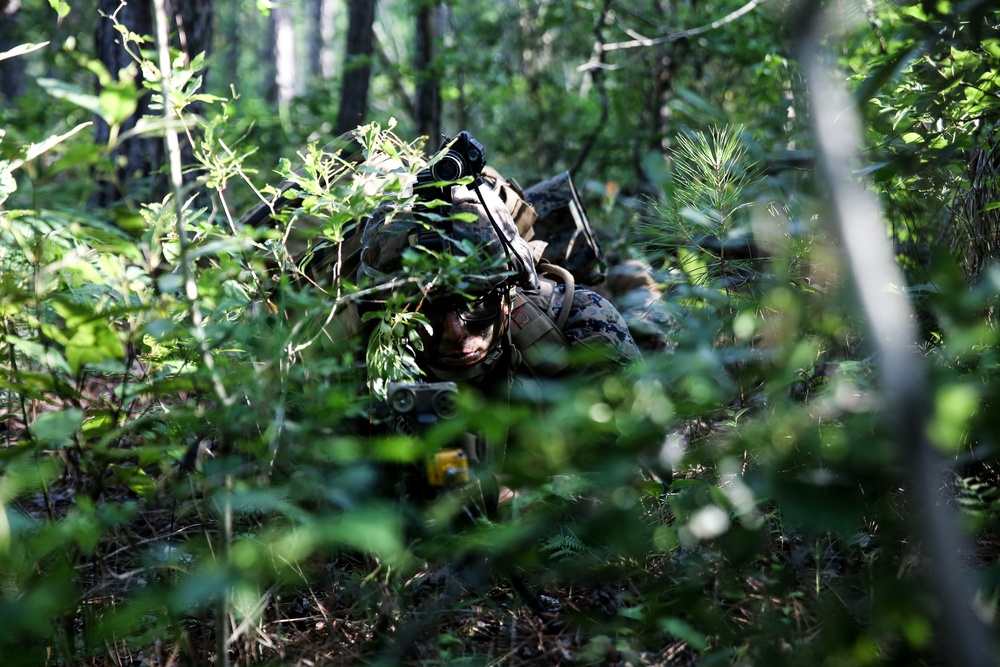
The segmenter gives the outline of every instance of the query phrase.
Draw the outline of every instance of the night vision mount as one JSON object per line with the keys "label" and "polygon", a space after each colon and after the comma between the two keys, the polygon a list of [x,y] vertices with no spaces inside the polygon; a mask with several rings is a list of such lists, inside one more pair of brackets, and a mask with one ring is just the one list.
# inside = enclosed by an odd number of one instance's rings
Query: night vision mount
{"label": "night vision mount", "polygon": [[[483,183],[481,173],[486,163],[484,146],[467,131],[462,131],[455,136],[444,141],[439,150],[448,149],[440,158],[417,174],[414,192],[423,202],[417,206],[424,211],[436,212],[428,204],[437,201],[444,202],[443,210],[437,213],[446,219],[451,212],[444,208],[452,204],[451,192],[452,184],[461,179],[470,176],[474,179],[471,187],[477,187]],[[444,232],[450,233],[450,224],[446,223]]]}
{"label": "night vision mount", "polygon": [[439,150],[448,149],[444,155],[417,175],[418,183],[428,183],[441,182],[452,183],[468,176],[479,177],[486,163],[484,146],[467,131],[462,131],[454,137],[445,140]]}

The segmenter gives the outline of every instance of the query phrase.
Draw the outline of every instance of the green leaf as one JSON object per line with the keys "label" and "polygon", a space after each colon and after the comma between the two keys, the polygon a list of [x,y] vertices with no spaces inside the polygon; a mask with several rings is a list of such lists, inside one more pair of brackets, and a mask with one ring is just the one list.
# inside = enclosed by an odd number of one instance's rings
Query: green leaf
{"label": "green leaf", "polygon": [[704,634],[700,633],[688,623],[680,619],[672,618],[660,619],[659,626],[665,632],[685,642],[695,649],[701,651],[707,649],[707,640]]}
{"label": "green leaf", "polygon": [[61,371],[67,374],[71,373],[70,368],[65,358],[59,351],[52,348],[33,341],[29,341],[15,336],[7,335],[5,340],[33,360],[52,370]]}
{"label": "green leaf", "polygon": [[887,82],[896,77],[906,64],[920,49],[920,43],[915,43],[893,54],[882,63],[880,67],[867,77],[855,95],[855,99],[859,102],[868,100],[875,96]]}
{"label": "green leaf", "polygon": [[97,320],[84,323],[77,327],[66,346],[66,359],[75,374],[86,364],[99,364],[105,361],[124,359],[124,348],[117,335],[106,322]]}
{"label": "green leaf", "polygon": [[914,5],[902,8],[901,13],[923,22],[929,21],[929,17],[920,4],[914,4]]}
{"label": "green leaf", "polygon": [[143,498],[149,500],[155,496],[156,492],[156,483],[151,477],[140,468],[132,466],[116,466],[113,470],[114,476],[126,485],[131,490]]}
{"label": "green leaf", "polygon": [[86,92],[78,86],[51,78],[42,77],[37,79],[38,84],[49,94],[59,99],[64,99],[97,115],[103,117],[99,96]]}
{"label": "green leaf", "polygon": [[38,144],[31,144],[25,152],[25,157],[11,162],[4,168],[4,172],[8,174],[21,166],[24,162],[29,161],[48,151],[54,146],[85,128],[90,126],[93,123],[89,121],[78,125],[71,130],[61,135],[55,135],[51,136],[44,141]]}
{"label": "green leaf", "polygon": [[64,299],[57,299],[52,302],[53,309],[64,319],[64,328],[67,338],[65,345],[66,361],[75,374],[86,364],[97,364],[110,360],[124,359],[124,347],[117,334],[108,322],[100,315],[87,306]]}
{"label": "green leaf", "polygon": [[102,410],[89,413],[87,420],[83,423],[81,429],[84,436],[87,440],[97,438],[116,426],[116,412],[108,410]]}
{"label": "green leaf", "polygon": [[63,0],[49,0],[50,5],[57,13],[59,19],[65,18],[70,13],[71,9],[68,3]]}
{"label": "green leaf", "polygon": [[101,110],[101,116],[111,125],[121,124],[133,115],[138,107],[138,92],[131,82],[114,82],[103,87],[99,95],[99,103]]}
{"label": "green leaf", "polygon": [[43,413],[30,425],[29,430],[35,440],[47,446],[58,447],[64,447],[70,445],[74,435],[82,425],[84,414],[83,410],[75,408],[70,408],[62,411],[56,411]]}

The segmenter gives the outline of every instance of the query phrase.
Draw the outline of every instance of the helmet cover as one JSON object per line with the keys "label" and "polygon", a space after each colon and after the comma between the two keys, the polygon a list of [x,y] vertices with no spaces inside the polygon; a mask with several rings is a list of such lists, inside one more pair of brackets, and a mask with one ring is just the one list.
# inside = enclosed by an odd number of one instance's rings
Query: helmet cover
{"label": "helmet cover", "polygon": [[[451,229],[449,233],[436,232],[444,242],[444,251],[470,260],[469,282],[475,287],[493,289],[506,284],[515,284],[527,290],[538,289],[538,279],[530,249],[525,241],[520,237],[515,223],[499,196],[488,186],[480,185],[477,189],[455,184],[451,190]],[[357,277],[359,285],[367,283],[394,289],[406,282],[403,258],[405,250],[421,245],[416,235],[422,230],[439,228],[437,224],[414,208],[398,210],[391,204],[381,207],[370,217],[362,233],[362,255]],[[429,286],[434,277],[428,277],[423,286]],[[447,210],[437,209],[439,215],[448,214]],[[485,267],[481,272],[476,267]]]}

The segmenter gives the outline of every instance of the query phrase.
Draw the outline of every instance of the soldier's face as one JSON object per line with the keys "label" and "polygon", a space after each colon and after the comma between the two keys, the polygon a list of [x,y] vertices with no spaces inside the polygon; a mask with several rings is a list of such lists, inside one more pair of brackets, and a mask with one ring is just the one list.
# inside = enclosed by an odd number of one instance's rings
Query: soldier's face
{"label": "soldier's face", "polygon": [[428,313],[432,331],[423,333],[424,353],[433,359],[436,365],[449,368],[461,368],[470,366],[483,360],[491,348],[502,318],[506,315],[506,307],[499,295],[490,294],[473,301],[454,301],[441,304]]}

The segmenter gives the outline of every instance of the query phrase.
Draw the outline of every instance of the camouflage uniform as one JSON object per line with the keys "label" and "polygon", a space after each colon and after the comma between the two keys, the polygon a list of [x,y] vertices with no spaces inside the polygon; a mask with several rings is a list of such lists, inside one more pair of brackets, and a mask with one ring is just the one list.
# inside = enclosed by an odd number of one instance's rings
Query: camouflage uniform
{"label": "camouflage uniform", "polygon": [[639,347],[648,350],[664,350],[672,347],[671,333],[676,330],[676,322],[665,306],[664,293],[654,278],[649,266],[637,260],[628,260],[611,266],[606,282],[597,290],[612,302],[622,315]]}
{"label": "camouflage uniform", "polygon": [[[411,210],[399,210],[389,204],[371,216],[362,233],[362,254],[356,282],[363,287],[367,284],[388,285],[402,272],[402,257],[405,250],[415,245],[416,241],[411,232],[418,223],[417,214]],[[476,248],[476,259],[485,264],[498,264],[508,258],[497,232],[483,208],[476,191],[464,186],[453,186],[451,192],[453,213],[476,216],[472,221],[455,221],[448,240],[452,246],[468,241]],[[510,254],[510,269],[514,283],[528,290],[537,289],[538,279],[531,250],[520,236],[507,208],[489,188],[481,187],[481,193],[493,220],[503,235]],[[450,251],[454,254],[465,254],[453,247]],[[503,271],[494,271],[498,279]]]}
{"label": "camouflage uniform", "polygon": [[[627,364],[640,358],[640,352],[623,317],[611,302],[596,292],[589,289],[577,288],[574,293],[568,321],[562,332],[571,346],[578,345],[599,346],[609,360],[622,364]],[[554,301],[557,309],[561,306],[566,291],[561,286],[556,288]]]}
{"label": "camouflage uniform", "polygon": [[[573,289],[571,303],[563,309],[572,279],[552,287],[553,281],[539,275],[532,249],[521,235],[507,207],[495,191],[483,183],[477,190],[461,186],[451,187],[452,214],[472,214],[442,225],[448,231],[435,239],[420,222],[420,211],[386,207],[370,217],[362,233],[361,262],[358,269],[358,286],[384,302],[388,293],[415,288],[433,300],[435,293],[459,287],[473,294],[491,291],[502,293],[507,312],[500,310],[491,324],[494,333],[485,359],[459,369],[438,367],[434,359],[413,354],[428,380],[458,381],[508,400],[517,391],[522,398],[538,397],[541,408],[549,398],[542,383],[533,382],[531,377],[547,376],[548,364],[529,359],[531,350],[565,356],[566,347],[586,346],[598,350],[610,364],[628,364],[641,356],[624,319],[609,301],[590,289]],[[404,265],[404,253],[410,248],[429,245],[418,242],[422,232],[432,243],[441,242],[441,251],[471,260],[472,267],[488,265],[495,268],[470,275],[464,285],[442,285],[439,275],[422,276],[416,284]],[[465,492],[476,512],[490,517],[496,509],[500,490],[491,472],[479,472]],[[497,449],[481,434],[470,434],[461,446],[473,466],[489,465]],[[519,347],[518,329],[527,330],[523,323],[538,324],[547,332],[542,340],[559,340],[562,346]],[[419,490],[424,482],[411,476],[411,483]],[[406,304],[421,307],[422,301],[410,301]],[[594,372],[594,366],[580,370]]]}
{"label": "camouflage uniform", "polygon": [[606,267],[606,260],[569,172],[564,172],[532,186],[523,192],[524,198],[532,207],[537,217],[526,240],[531,241],[536,237],[544,241],[538,255],[570,271],[576,281],[585,285],[599,284],[603,280]]}

